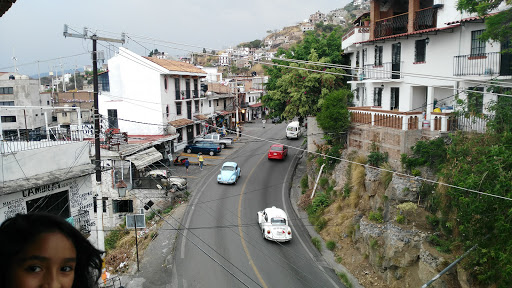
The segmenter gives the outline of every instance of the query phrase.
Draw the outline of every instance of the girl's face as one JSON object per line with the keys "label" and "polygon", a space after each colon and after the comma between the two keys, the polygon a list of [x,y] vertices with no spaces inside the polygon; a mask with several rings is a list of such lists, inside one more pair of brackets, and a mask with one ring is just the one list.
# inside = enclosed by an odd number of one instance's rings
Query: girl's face
{"label": "girl's face", "polygon": [[60,232],[49,232],[40,235],[23,251],[14,259],[14,263],[12,270],[10,288],[24,288],[71,288],[73,283],[76,263],[76,250],[72,242]]}

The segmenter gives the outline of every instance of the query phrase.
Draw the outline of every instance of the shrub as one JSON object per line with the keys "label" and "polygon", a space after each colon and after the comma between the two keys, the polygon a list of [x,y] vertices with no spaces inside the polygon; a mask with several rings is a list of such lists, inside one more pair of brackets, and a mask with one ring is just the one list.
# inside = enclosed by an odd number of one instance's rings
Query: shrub
{"label": "shrub", "polygon": [[384,222],[383,217],[383,215],[378,211],[371,211],[369,214],[369,220],[379,223],[383,223]]}
{"label": "shrub", "polygon": [[375,167],[379,167],[383,164],[388,161],[388,154],[387,152],[383,153],[380,152],[374,141],[372,144],[370,155],[369,153],[368,158],[368,164]]}
{"label": "shrub", "polygon": [[431,228],[437,229],[440,222],[439,218],[437,216],[433,215],[426,215],[427,224],[428,223],[433,227]]}
{"label": "shrub", "polygon": [[412,147],[412,154],[410,157],[405,154],[401,154],[401,162],[403,167],[410,171],[417,167],[423,166],[427,166],[435,170],[442,166],[441,165],[445,163],[447,158],[447,149],[443,139],[442,138],[438,138],[428,141],[419,141]]}
{"label": "shrub", "polygon": [[377,240],[372,238],[371,240],[370,238],[370,246],[372,249],[376,249],[378,246],[378,242]]}
{"label": "shrub", "polygon": [[146,216],[146,223],[152,220],[156,215],[157,214],[153,211],[152,210],[148,216]]}
{"label": "shrub", "polygon": [[414,176],[421,176],[421,171],[417,169],[413,169],[411,173],[413,177]]}
{"label": "shrub", "polygon": [[127,230],[121,229],[115,229],[117,230],[112,230],[105,238],[104,240],[105,244],[105,249],[107,252],[111,250],[115,249],[118,243],[123,237],[129,233]]}
{"label": "shrub", "polygon": [[317,250],[321,251],[322,250],[320,238],[319,240],[317,237],[313,237],[311,240],[313,244],[317,249]]}
{"label": "shrub", "polygon": [[167,214],[171,212],[173,208],[172,204],[171,206],[170,206],[163,210],[163,214]]}
{"label": "shrub", "polygon": [[336,257],[335,262],[336,260],[336,262],[341,264],[343,259],[341,258],[343,257],[340,256]]}
{"label": "shrub", "polygon": [[384,163],[382,166],[383,170],[380,177],[381,182],[383,185],[385,190],[386,189],[387,189],[392,180],[393,174],[393,170],[390,164],[388,163]]}
{"label": "shrub", "polygon": [[327,219],[325,217],[321,217],[316,221],[315,226],[315,230],[318,232],[322,231],[325,227],[327,224]]}
{"label": "shrub", "polygon": [[347,183],[345,183],[343,189],[343,198],[347,198],[350,194],[350,185]]}
{"label": "shrub", "polygon": [[331,251],[333,251],[336,247],[336,242],[331,240],[329,241],[327,241],[326,244],[326,248]]}
{"label": "shrub", "polygon": [[404,224],[405,222],[405,216],[403,215],[397,215],[396,218],[396,222],[400,224]]}
{"label": "shrub", "polygon": [[324,193],[320,193],[313,199],[312,204],[314,211],[314,212],[321,211],[326,207],[330,205],[331,201],[328,196]]}
{"label": "shrub", "polygon": [[353,287],[352,284],[348,278],[348,277],[345,273],[341,272],[338,272],[337,275],[343,283],[347,288],[351,288]]}
{"label": "shrub", "polygon": [[301,188],[303,189],[307,189],[309,188],[308,181],[308,175],[306,174],[304,174],[300,181]]}

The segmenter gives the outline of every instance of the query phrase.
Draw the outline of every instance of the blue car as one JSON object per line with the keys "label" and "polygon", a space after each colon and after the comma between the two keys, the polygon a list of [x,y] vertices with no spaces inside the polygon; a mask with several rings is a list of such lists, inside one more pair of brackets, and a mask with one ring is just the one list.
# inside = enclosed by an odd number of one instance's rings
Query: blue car
{"label": "blue car", "polygon": [[222,166],[220,173],[217,177],[217,180],[219,184],[236,184],[236,183],[239,177],[240,179],[241,174],[241,170],[237,163],[235,162],[225,162]]}
{"label": "blue car", "polygon": [[208,155],[212,156],[216,155],[221,152],[221,148],[220,145],[210,142],[198,142],[190,144],[189,144],[185,146],[184,151],[187,153],[198,153],[200,152],[204,154],[208,154]]}

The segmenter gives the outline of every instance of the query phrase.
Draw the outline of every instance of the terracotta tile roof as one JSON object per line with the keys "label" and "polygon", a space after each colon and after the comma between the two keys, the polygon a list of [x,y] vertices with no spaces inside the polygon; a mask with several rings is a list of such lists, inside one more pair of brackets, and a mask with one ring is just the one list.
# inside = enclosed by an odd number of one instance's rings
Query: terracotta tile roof
{"label": "terracotta tile roof", "polygon": [[216,111],[217,114],[221,116],[227,115],[229,114],[233,114],[237,112],[235,111],[223,111],[225,110],[218,112]]}
{"label": "terracotta tile roof", "polygon": [[261,107],[262,105],[261,101],[260,103],[258,103],[250,105],[250,107],[256,108],[257,107]]}
{"label": "terracotta tile roof", "polygon": [[189,119],[180,119],[172,121],[171,121],[168,123],[172,126],[177,128],[182,127],[189,125],[194,124],[194,121]]}
{"label": "terracotta tile roof", "polygon": [[433,28],[416,31],[408,33],[405,33],[387,36],[359,42],[353,43],[356,44],[365,43],[369,43],[382,40],[397,38],[411,35],[428,33],[429,32],[433,32],[446,30],[455,28],[460,26],[460,24],[457,24],[449,26],[440,28]]}
{"label": "terracotta tile roof", "polygon": [[488,17],[493,16],[499,13],[500,12],[494,12],[496,13],[491,13],[486,15],[480,16],[476,16],[465,18],[459,20],[448,22],[445,24],[450,25],[465,22],[469,22],[478,20],[482,20]]}
{"label": "terracotta tile roof", "polygon": [[209,118],[204,115],[200,114],[197,115],[194,116],[194,117],[199,120],[206,120]]}
{"label": "terracotta tile roof", "polygon": [[163,59],[161,59],[153,57],[143,57],[146,59],[171,71],[185,72],[194,73],[205,74],[205,77],[207,73],[201,69],[194,66],[194,65],[178,61]]}

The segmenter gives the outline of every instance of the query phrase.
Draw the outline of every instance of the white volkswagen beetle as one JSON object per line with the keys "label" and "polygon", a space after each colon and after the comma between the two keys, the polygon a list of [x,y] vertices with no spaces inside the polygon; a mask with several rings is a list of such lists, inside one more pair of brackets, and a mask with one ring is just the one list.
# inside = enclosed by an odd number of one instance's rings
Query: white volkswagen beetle
{"label": "white volkswagen beetle", "polygon": [[287,225],[289,224],[287,216],[285,212],[281,209],[272,206],[271,208],[267,208],[262,211],[257,212],[258,216],[258,222],[260,226],[264,238],[273,241],[282,242],[289,241],[292,239],[292,235],[291,228]]}

